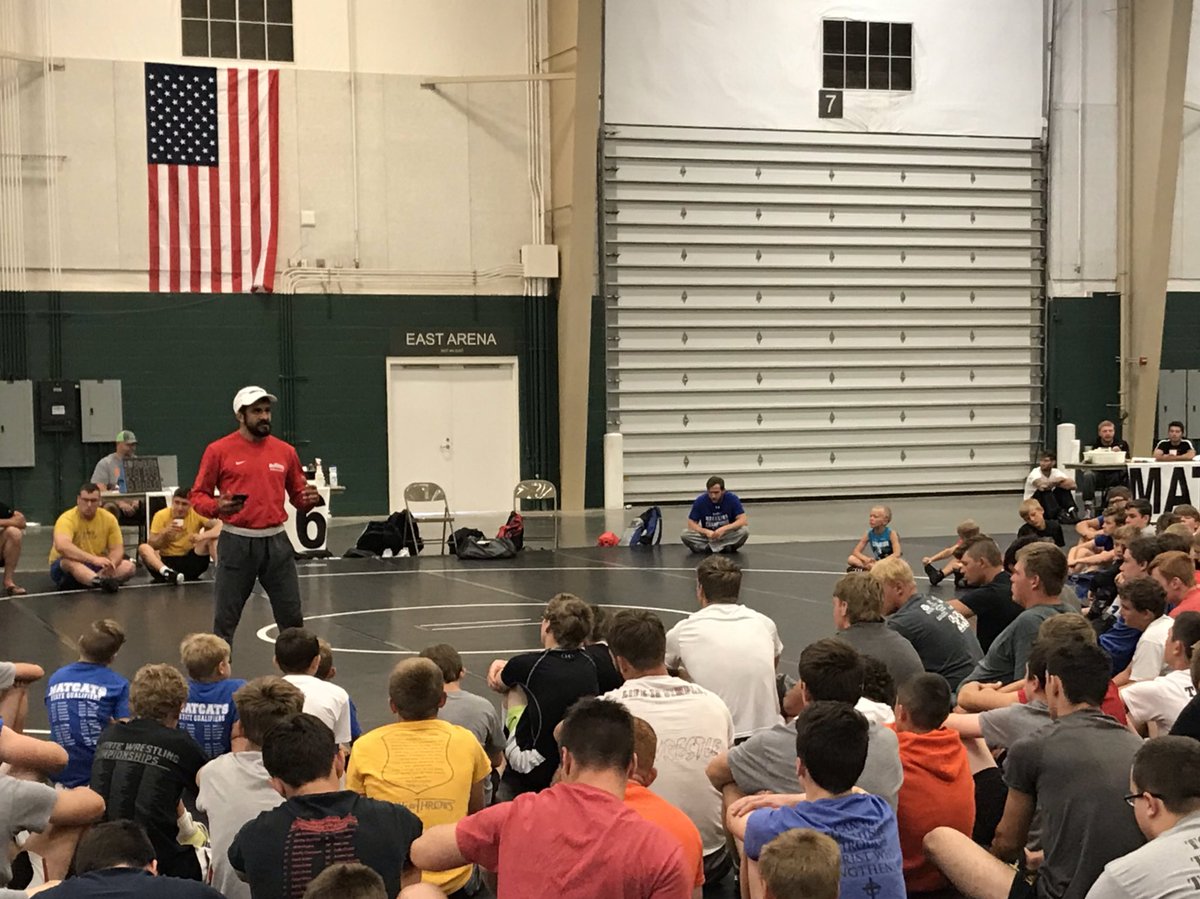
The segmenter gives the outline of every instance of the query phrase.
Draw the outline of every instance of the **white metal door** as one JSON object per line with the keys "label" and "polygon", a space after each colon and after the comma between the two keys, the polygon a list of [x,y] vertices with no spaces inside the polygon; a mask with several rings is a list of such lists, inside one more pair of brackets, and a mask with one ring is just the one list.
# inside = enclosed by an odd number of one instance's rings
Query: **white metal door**
{"label": "white metal door", "polygon": [[1041,433],[1043,234],[1040,148],[1035,140],[834,133],[762,132],[608,125],[603,153],[608,425],[623,432],[627,499],[642,501],[692,498],[709,474],[721,474],[742,495],[761,497],[1017,489]]}
{"label": "white metal door", "polygon": [[501,512],[511,508],[512,489],[519,479],[519,422],[517,361],[508,357],[498,359],[428,360],[390,358],[388,364],[389,489],[392,510],[403,508],[403,489],[411,481],[432,481],[444,487],[454,512]]}

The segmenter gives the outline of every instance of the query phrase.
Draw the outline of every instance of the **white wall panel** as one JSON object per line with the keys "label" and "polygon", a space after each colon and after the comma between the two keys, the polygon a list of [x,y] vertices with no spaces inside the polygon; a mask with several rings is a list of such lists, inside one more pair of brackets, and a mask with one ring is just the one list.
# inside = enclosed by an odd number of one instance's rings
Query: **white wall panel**
{"label": "white wall panel", "polygon": [[[363,268],[415,271],[472,271],[518,263],[520,246],[530,240],[532,217],[528,171],[525,88],[522,84],[451,85],[438,92],[420,89],[416,76],[360,75],[356,80],[359,114],[358,180],[360,256]],[[143,67],[140,63],[69,58],[52,74],[56,101],[57,163],[64,290],[146,290],[148,257]],[[344,74],[296,69],[281,73],[279,268],[298,258],[352,267],[354,256],[354,159],[350,112],[350,84]],[[48,194],[41,161],[27,164],[23,188],[26,253],[31,289],[43,289],[48,258]],[[44,152],[43,75],[31,75],[22,81],[22,151]],[[487,292],[521,292],[521,278],[481,286]],[[300,210],[314,211],[316,227],[300,227]]]}
{"label": "white wall panel", "polygon": [[609,423],[625,435],[626,496],[637,502],[694,496],[697,482],[716,472],[729,478],[732,490],[758,497],[978,489],[982,484],[1020,481],[1039,437],[1042,342],[1043,223],[1040,147],[1030,139],[986,139],[675,129],[612,125],[605,137],[604,238]]}
{"label": "white wall panel", "polygon": [[[354,6],[356,71],[408,75],[456,75],[524,72],[527,64],[524,39],[526,0],[408,0],[293,0],[295,66],[302,68],[335,71],[350,70],[350,7]],[[40,0],[51,4],[54,55],[62,57],[133,61],[187,62],[190,58],[182,57],[180,0]]]}
{"label": "white wall panel", "polygon": [[[1048,251],[1049,289],[1052,295],[1073,296],[1116,289],[1117,239],[1117,37],[1115,4],[1075,0],[1059,0],[1057,24],[1054,32],[1052,121],[1049,136],[1050,237]],[[1176,197],[1168,291],[1200,291],[1200,255],[1194,250],[1200,241],[1200,98],[1200,4],[1193,9],[1185,100],[1183,135]]]}
{"label": "white wall panel", "polygon": [[[357,234],[361,268],[461,274],[517,266],[520,245],[530,242],[533,222],[526,84],[445,85],[437,91],[420,88],[421,76],[517,74],[528,68],[527,0],[294,0],[296,63],[272,65],[281,68],[279,268],[299,259],[352,268]],[[234,62],[180,57],[180,0],[0,0],[0,49],[16,45],[19,52],[41,53],[40,10],[49,9],[49,49],[57,65],[47,73],[38,62],[4,63],[20,72],[21,229],[30,290],[48,287],[51,250],[57,242],[63,269],[60,287],[67,290],[146,290],[148,256],[143,61],[222,65]],[[55,135],[59,226],[52,225],[45,161],[48,86],[54,95],[49,117]],[[479,284],[479,292],[521,293],[524,280],[517,276]],[[316,227],[300,227],[301,210],[315,213]]]}
{"label": "white wall panel", "polygon": [[[1043,2],[1034,0],[786,0],[606,0],[606,116],[609,121],[701,127],[808,129],[926,134],[1040,136],[1042,132]],[[844,119],[818,119],[817,92],[822,82],[822,19],[827,17],[886,22],[913,23],[914,89],[910,92],[846,91]]]}

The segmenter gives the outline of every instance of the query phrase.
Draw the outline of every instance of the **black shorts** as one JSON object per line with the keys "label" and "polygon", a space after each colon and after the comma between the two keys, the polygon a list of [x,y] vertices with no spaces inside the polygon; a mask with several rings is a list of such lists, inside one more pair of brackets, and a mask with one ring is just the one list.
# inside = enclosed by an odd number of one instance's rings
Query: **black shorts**
{"label": "black shorts", "polygon": [[[200,555],[193,551],[181,556],[161,556],[163,564],[171,569],[184,575],[185,579],[191,581],[198,580],[209,567],[210,559],[208,555]],[[159,574],[152,572],[152,576],[157,580],[163,580]]]}
{"label": "black shorts", "polygon": [[1037,874],[1029,874],[1022,869],[1018,869],[1011,884],[1008,899],[1037,899],[1038,893],[1036,886]]}

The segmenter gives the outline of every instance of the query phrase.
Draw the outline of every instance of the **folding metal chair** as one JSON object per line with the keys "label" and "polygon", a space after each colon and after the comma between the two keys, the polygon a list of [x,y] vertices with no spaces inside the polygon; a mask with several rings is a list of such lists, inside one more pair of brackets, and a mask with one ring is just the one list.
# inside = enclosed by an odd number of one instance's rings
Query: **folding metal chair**
{"label": "folding metal chair", "polygon": [[[525,537],[527,541],[531,538],[528,523],[532,519],[551,518],[553,522],[553,549],[557,549],[559,544],[559,510],[557,489],[554,484],[546,480],[536,479],[527,479],[519,482],[515,487],[513,493],[514,510],[521,514],[527,523]],[[538,508],[527,512],[522,509],[522,502],[543,504]],[[545,502],[550,504],[549,511],[544,508]]]}
{"label": "folding metal chair", "polygon": [[[445,492],[441,486],[432,482],[414,482],[407,485],[404,490],[404,505],[412,521],[418,524],[441,522],[443,526],[441,539],[442,555],[446,553],[450,528],[454,521]],[[419,512],[412,509],[410,503],[440,503],[443,510]],[[404,537],[416,539],[411,532]]]}

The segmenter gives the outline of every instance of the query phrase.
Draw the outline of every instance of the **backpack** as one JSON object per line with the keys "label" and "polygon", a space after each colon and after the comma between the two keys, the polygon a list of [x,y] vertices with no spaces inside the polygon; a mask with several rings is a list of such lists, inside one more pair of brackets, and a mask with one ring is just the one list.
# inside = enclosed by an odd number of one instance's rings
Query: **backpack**
{"label": "backpack", "polygon": [[402,547],[407,548],[411,556],[417,556],[423,549],[425,544],[420,535],[418,524],[416,520],[407,509],[393,513],[388,517],[387,523],[398,531],[401,536]]}
{"label": "backpack", "polygon": [[387,550],[393,556],[397,556],[403,548],[408,548],[410,555],[416,555],[424,547],[424,541],[420,538],[418,526],[406,510],[392,514],[387,520],[368,522],[352,550],[348,551],[347,556],[353,553],[353,557],[382,557]]}
{"label": "backpack", "polygon": [[523,540],[524,528],[523,517],[516,511],[512,511],[509,516],[505,524],[499,529],[497,537],[507,539],[511,541],[517,551],[523,550]]}
{"label": "backpack", "polygon": [[662,516],[661,509],[657,506],[652,506],[644,511],[638,518],[630,522],[630,528],[627,532],[629,546],[646,545],[658,545],[662,538]]}
{"label": "backpack", "polygon": [[477,540],[484,539],[485,535],[482,531],[471,528],[464,527],[456,530],[449,537],[447,543],[447,549],[451,554],[459,555],[458,548],[467,541],[473,539]]}
{"label": "backpack", "polygon": [[467,536],[456,542],[456,554],[459,559],[468,560],[486,560],[511,558],[515,557],[517,550],[511,539],[500,537],[489,539],[483,539],[472,536]]}

